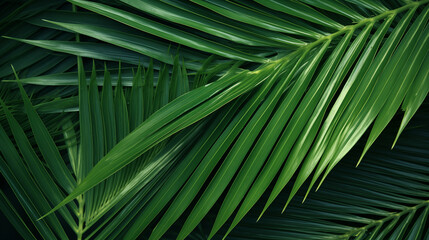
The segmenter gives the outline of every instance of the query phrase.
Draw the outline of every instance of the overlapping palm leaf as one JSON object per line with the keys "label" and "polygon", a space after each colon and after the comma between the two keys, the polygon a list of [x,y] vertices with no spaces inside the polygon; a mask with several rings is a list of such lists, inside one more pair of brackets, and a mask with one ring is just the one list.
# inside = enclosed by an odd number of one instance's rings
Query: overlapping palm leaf
{"label": "overlapping palm leaf", "polygon": [[[68,221],[77,234],[101,239],[117,237],[135,240],[150,224],[155,225],[149,239],[158,239],[183,215],[185,219],[177,238],[184,239],[204,218],[216,203],[221,203],[209,237],[213,236],[232,216],[228,234],[258,201],[266,190],[270,189],[268,200],[262,210],[262,214],[287,184],[293,184],[286,206],[306,179],[311,177],[309,189],[322,177],[322,181],[372,125],[365,152],[401,107],[406,112],[398,136],[428,94],[429,1],[401,3],[370,1],[286,1],[227,2],[219,1],[124,1],[115,4],[73,0],[69,2],[92,12],[74,12],[46,11],[28,21],[39,26],[75,32],[104,42],[68,42],[53,40],[18,40],[22,42],[60,52],[110,61],[120,60],[129,64],[141,63],[147,68],[143,83],[139,83],[141,68],[135,75],[131,90],[118,83],[114,98],[107,75],[100,98],[97,86],[100,81],[94,68],[88,91],[83,71],[84,65],[79,63],[79,97],[70,100],[79,103],[79,136],[69,126],[65,132],[69,143],[68,154],[61,156],[43,127],[45,138],[35,141],[49,141],[48,154],[40,147],[41,155],[51,154],[49,170],[62,169],[63,176],[68,176],[66,169],[74,170],[69,183],[52,171],[54,185],[62,187],[59,195],[45,206],[55,205],[67,194],[66,198],[38,223],[35,219],[47,212],[46,208],[33,210],[31,217],[41,234],[48,234],[52,225],[55,236],[65,236],[56,222],[55,209],[66,218],[67,210],[77,212],[78,224]],[[24,83],[51,85],[77,84],[73,72],[23,79]],[[28,102],[24,98],[33,131],[43,125]],[[187,72],[181,62],[196,75],[189,85]],[[157,75],[155,95],[148,80]],[[62,156],[71,166],[62,166]],[[149,66],[149,57],[158,61]],[[5,152],[18,159],[20,154]],[[212,82],[212,75],[221,76]],[[63,206],[77,198],[69,207]],[[204,60],[214,53],[214,59]],[[109,49],[102,52],[96,49]],[[167,76],[171,73],[172,82]]]}
{"label": "overlapping palm leaf", "polygon": [[[155,92],[153,88],[153,70],[151,66],[142,74],[142,68],[138,68],[133,81],[133,87],[125,92],[119,79],[113,94],[110,74],[106,69],[103,90],[99,92],[96,81],[94,68],[89,87],[87,90],[85,78],[82,72],[79,90],[79,135],[76,134],[75,126],[71,120],[63,125],[64,140],[67,147],[65,154],[55,144],[48,131],[30,102],[24,90],[20,85],[26,112],[38,147],[32,146],[21,127],[4,103],[2,108],[13,136],[9,138],[3,127],[1,128],[2,140],[2,173],[26,211],[41,236],[55,238],[67,238],[66,231],[73,230],[80,235],[98,221],[98,229],[108,222],[112,227],[121,223],[125,219],[118,217],[113,221],[105,221],[111,218],[120,210],[125,211],[123,207],[126,203],[130,209],[136,204],[144,204],[135,199],[147,197],[147,193],[163,182],[162,177],[174,164],[174,160],[180,157],[183,152],[199,135],[204,122],[192,127],[185,133],[180,134],[167,143],[166,141],[159,144],[136,162],[122,170],[107,181],[78,199],[78,204],[60,210],[61,217],[67,221],[68,229],[64,230],[54,215],[45,220],[37,220],[48,206],[57,204],[81,181],[96,162],[127,134],[146,118],[169,101],[189,90],[185,69],[180,67],[177,60],[171,81],[165,66]],[[75,222],[76,216],[80,223],[85,222],[85,230]],[[175,87],[169,87],[168,83],[175,83]],[[80,68],[83,72],[83,65],[80,59]],[[17,148],[13,144],[12,139],[16,140]],[[41,155],[46,162],[39,159]],[[93,234],[99,232],[93,229]],[[131,198],[135,203],[130,203]],[[138,193],[142,189],[146,190]]]}
{"label": "overlapping palm leaf", "polygon": [[[252,210],[248,217],[231,232],[229,239],[427,239],[429,235],[427,219],[429,215],[428,160],[428,114],[427,103],[415,117],[409,127],[401,137],[393,150],[389,151],[390,143],[395,136],[394,128],[390,128],[376,143],[356,169],[356,164],[365,142],[360,140],[359,147],[349,153],[317,192],[310,195],[305,202],[301,203],[305,195],[305,191],[300,191],[282,215],[281,211],[284,203],[288,200],[286,195],[280,195],[260,220],[256,222],[259,212]],[[210,221],[206,221],[192,235],[201,239],[207,238],[210,228]],[[397,117],[394,126],[398,126],[399,122]],[[222,237],[221,231],[217,236]]]}

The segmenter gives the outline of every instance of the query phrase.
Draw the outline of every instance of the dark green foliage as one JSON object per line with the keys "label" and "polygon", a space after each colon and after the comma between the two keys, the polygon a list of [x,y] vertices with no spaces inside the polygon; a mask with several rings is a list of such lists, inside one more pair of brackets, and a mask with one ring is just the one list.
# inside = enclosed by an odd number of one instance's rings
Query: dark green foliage
{"label": "dark green foliage", "polygon": [[[427,235],[428,198],[427,159],[427,119],[421,117],[412,125],[422,130],[404,130],[425,99],[429,90],[429,1],[336,1],[289,0],[285,1],[155,0],[68,1],[24,1],[21,5],[8,0],[0,5],[11,10],[2,20],[0,83],[0,170],[7,183],[1,193],[0,208],[24,239],[44,238],[115,239],[207,238],[229,236],[233,239],[315,239],[332,238],[381,239],[387,237],[399,239],[424,239]],[[405,112],[397,134],[385,140],[394,145],[399,136],[397,149],[391,152],[375,141],[386,130],[390,133],[397,130],[389,124],[401,108]],[[301,207],[295,202],[306,197],[315,184],[323,189]],[[362,163],[357,170],[339,161],[346,156]],[[257,216],[262,220],[257,223],[250,222]],[[425,105],[420,113],[428,113]]]}

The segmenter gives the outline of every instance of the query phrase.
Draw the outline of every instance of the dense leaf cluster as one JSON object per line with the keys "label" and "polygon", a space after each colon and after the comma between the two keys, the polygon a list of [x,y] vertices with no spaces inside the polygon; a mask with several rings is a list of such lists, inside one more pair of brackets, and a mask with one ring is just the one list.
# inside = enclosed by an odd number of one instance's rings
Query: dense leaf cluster
{"label": "dense leaf cluster", "polygon": [[[279,239],[428,239],[428,151],[427,105],[413,125],[419,130],[404,130],[427,96],[429,89],[429,1],[327,0],[244,1],[196,0],[150,0],[6,1],[1,3],[3,9],[14,9],[1,18],[2,43],[0,74],[0,171],[7,184],[2,186],[0,206],[3,213],[24,239],[137,239],[184,238]],[[389,153],[384,144],[377,144],[369,155],[364,156],[385,128],[389,128],[398,110],[404,111],[398,133],[387,138],[397,149]],[[320,188],[322,181],[324,189],[315,194],[302,206],[295,201],[305,199],[315,183]],[[360,139],[364,140],[359,153],[352,151]],[[347,154],[349,161],[330,172]],[[350,159],[364,163],[355,170]]]}

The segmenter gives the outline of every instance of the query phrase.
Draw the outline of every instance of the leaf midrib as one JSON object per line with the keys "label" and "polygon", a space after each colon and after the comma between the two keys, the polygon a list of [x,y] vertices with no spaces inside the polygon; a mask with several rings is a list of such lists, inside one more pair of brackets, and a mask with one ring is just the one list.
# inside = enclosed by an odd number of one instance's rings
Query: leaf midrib
{"label": "leaf midrib", "polygon": [[389,213],[387,216],[383,218],[378,220],[374,220],[369,224],[359,228],[356,228],[342,235],[338,236],[338,239],[348,239],[353,236],[357,236],[358,234],[366,232],[369,229],[375,226],[382,225],[389,221],[389,220],[394,219],[400,218],[402,216],[409,213],[409,212],[414,211],[427,205],[429,206],[429,200],[422,200],[419,204],[409,207],[404,207],[403,211],[393,212]]}
{"label": "leaf midrib", "polygon": [[[411,2],[401,7],[392,10],[386,11],[380,14],[370,18],[365,18],[353,25],[348,25],[337,31],[329,35],[324,36],[315,41],[308,44],[297,49],[295,52],[298,52],[311,49],[316,46],[328,40],[331,40],[337,37],[350,31],[353,31],[357,29],[370,23],[374,23],[380,20],[392,15],[396,15],[402,12],[414,7],[418,7],[429,2],[429,0],[425,0],[417,2]],[[268,60],[268,62],[277,63],[282,61],[290,55],[284,57],[276,60]]]}

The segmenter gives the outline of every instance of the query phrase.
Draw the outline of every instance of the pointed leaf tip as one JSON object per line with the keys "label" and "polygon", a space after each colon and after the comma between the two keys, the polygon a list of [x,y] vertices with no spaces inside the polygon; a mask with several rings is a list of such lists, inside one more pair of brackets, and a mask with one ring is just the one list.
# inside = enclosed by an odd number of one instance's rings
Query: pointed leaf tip
{"label": "pointed leaf tip", "polygon": [[363,158],[365,153],[362,153],[355,167],[358,167],[361,162]]}
{"label": "pointed leaf tip", "polygon": [[256,222],[260,222],[259,221],[264,213],[266,211],[264,210],[263,210],[257,219]]}

